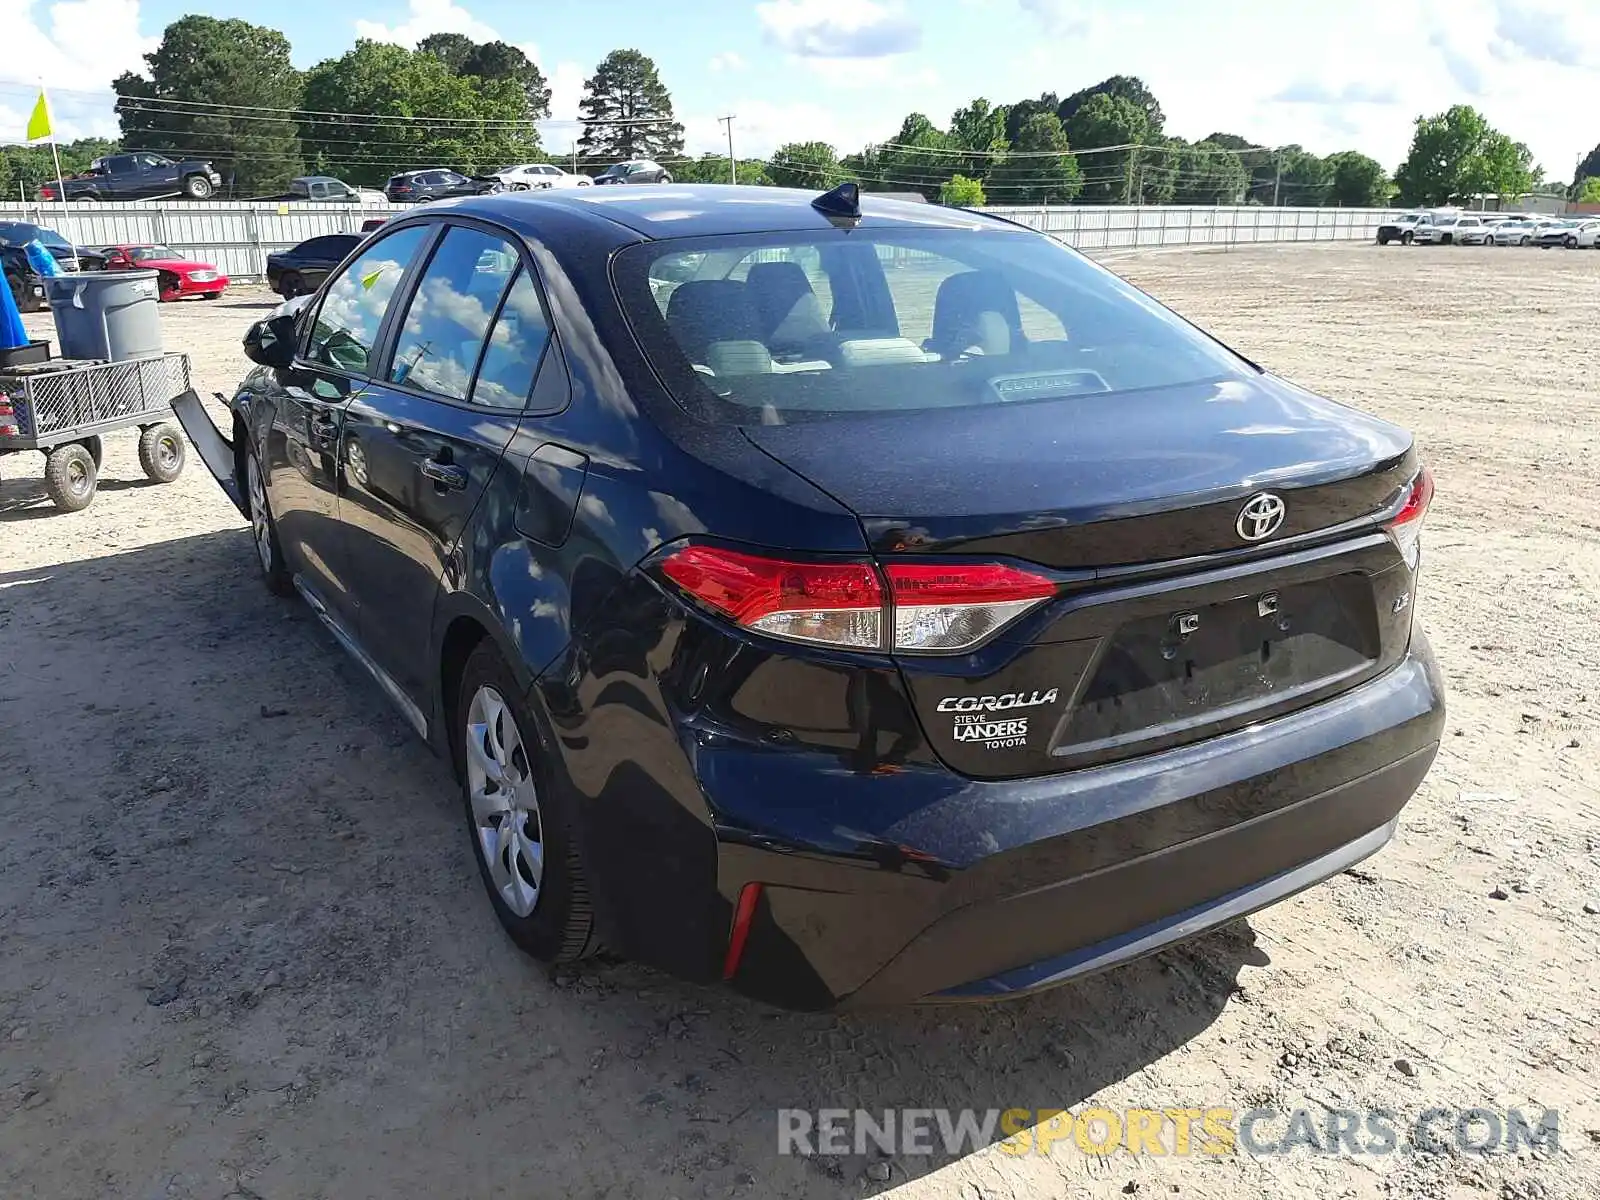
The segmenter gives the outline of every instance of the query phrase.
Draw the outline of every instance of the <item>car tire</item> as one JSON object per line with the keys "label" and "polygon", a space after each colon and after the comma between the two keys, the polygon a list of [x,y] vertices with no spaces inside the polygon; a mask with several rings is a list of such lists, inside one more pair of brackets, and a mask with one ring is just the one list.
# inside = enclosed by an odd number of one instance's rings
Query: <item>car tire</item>
{"label": "car tire", "polygon": [[1401,234],[1401,241],[1402,245],[1411,245],[1414,241],[1414,233],[1411,231],[1407,231]]}
{"label": "car tire", "polygon": [[1453,235],[1446,233],[1440,239],[1440,245],[1451,245],[1453,242]]}
{"label": "car tire", "polygon": [[79,203],[94,204],[100,202],[100,197],[92,193],[84,193],[72,198],[74,203]]}
{"label": "car tire", "polygon": [[663,184],[669,184],[673,183],[673,178],[669,172],[663,172],[659,182]]}
{"label": "car tire", "polygon": [[265,585],[272,594],[283,597],[291,596],[294,591],[292,577],[287,569],[272,515],[258,456],[253,448],[246,451],[246,492],[252,536]]}
{"label": "car tire", "polygon": [[80,511],[92,503],[97,488],[98,470],[90,450],[78,441],[61,445],[49,452],[46,462],[45,483],[48,496],[58,509],[68,512]]}
{"label": "car tire", "polygon": [[1567,235],[1563,243],[1565,248],[1570,249],[1576,249],[1578,244],[1577,239],[1574,235]]}
{"label": "car tire", "polygon": [[180,430],[170,421],[145,428],[141,433],[138,446],[140,464],[147,477],[158,483],[171,483],[179,477],[186,462],[186,445]]}
{"label": "car tire", "polygon": [[1529,235],[1525,234],[1519,237],[1517,244],[1520,247],[1525,247],[1529,244],[1531,239]]}
{"label": "car tire", "polygon": [[1389,235],[1381,233],[1377,235],[1377,244],[1381,246],[1386,246],[1391,239]]}
{"label": "car tire", "polygon": [[297,272],[289,271],[281,276],[279,284],[279,294],[286,300],[293,299],[304,293],[305,289],[303,277]]}
{"label": "car tire", "polygon": [[189,175],[182,181],[182,190],[185,196],[193,200],[205,200],[211,198],[215,189],[209,178],[202,175]]}
{"label": "car tire", "polygon": [[524,700],[524,692],[492,641],[486,639],[473,651],[465,666],[451,716],[450,743],[457,774],[461,781],[464,814],[480,874],[498,920],[519,949],[546,963],[572,962],[600,951],[586,874],[576,842],[576,811],[551,767],[550,743]]}

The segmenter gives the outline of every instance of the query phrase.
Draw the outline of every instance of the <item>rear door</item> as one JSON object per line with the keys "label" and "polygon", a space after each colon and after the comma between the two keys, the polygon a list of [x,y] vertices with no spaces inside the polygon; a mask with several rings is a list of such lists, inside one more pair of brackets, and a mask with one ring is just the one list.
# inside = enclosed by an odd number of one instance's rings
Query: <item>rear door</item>
{"label": "rear door", "polygon": [[458,220],[445,225],[402,303],[377,382],[350,405],[342,444],[348,479],[346,521],[350,530],[352,575],[362,592],[361,639],[368,653],[421,706],[431,679],[431,625],[435,602],[458,541],[520,422],[550,330],[531,270],[511,235],[488,225]]}

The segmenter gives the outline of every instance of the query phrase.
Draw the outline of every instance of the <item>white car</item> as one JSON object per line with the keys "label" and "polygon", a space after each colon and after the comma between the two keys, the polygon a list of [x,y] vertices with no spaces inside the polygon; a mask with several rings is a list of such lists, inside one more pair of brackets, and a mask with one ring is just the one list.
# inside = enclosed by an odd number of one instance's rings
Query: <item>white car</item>
{"label": "white car", "polygon": [[1464,214],[1460,215],[1435,215],[1418,225],[1414,234],[1414,241],[1418,244],[1484,244],[1491,235],[1493,226],[1485,224],[1482,218],[1475,215]]}
{"label": "white car", "polygon": [[1587,220],[1579,223],[1573,228],[1569,229],[1563,244],[1566,248],[1573,249],[1585,248],[1600,249],[1600,220]]}
{"label": "white car", "polygon": [[592,186],[592,180],[587,176],[566,171],[556,165],[548,163],[533,163],[502,168],[492,173],[495,178],[499,179],[507,190],[514,191]]}
{"label": "white car", "polygon": [[1491,231],[1491,243],[1498,246],[1526,246],[1533,240],[1540,226],[1539,218],[1531,216],[1514,216],[1496,224]]}

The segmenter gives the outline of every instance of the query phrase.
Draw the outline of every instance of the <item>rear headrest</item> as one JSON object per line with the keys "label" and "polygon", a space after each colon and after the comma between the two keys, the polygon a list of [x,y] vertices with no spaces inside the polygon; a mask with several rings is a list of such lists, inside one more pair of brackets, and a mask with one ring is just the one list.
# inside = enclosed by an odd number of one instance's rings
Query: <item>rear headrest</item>
{"label": "rear headrest", "polygon": [[936,297],[932,333],[927,348],[943,352],[962,352],[981,328],[988,334],[984,341],[993,342],[994,321],[981,319],[983,314],[997,314],[1009,335],[1006,349],[985,348],[988,353],[1003,353],[1024,342],[1016,292],[1000,272],[975,270],[949,276],[941,283]]}
{"label": "rear headrest", "polygon": [[678,285],[669,299],[666,312],[666,322],[672,335],[691,362],[705,363],[708,349],[713,342],[761,340],[755,311],[750,302],[744,283],[733,280],[692,280]]}
{"label": "rear headrest", "polygon": [[829,328],[809,280],[800,265],[793,262],[754,263],[748,270],[747,288],[756,310],[764,339],[775,350],[797,347],[828,334]]}

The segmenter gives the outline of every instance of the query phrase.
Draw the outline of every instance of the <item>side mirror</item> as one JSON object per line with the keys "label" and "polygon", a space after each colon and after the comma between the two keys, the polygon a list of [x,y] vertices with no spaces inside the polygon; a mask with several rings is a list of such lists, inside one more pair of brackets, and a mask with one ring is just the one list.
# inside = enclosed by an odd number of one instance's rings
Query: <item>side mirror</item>
{"label": "side mirror", "polygon": [[252,361],[265,366],[284,370],[292,364],[294,352],[294,320],[292,315],[280,315],[259,321],[252,325],[243,341],[245,353]]}

